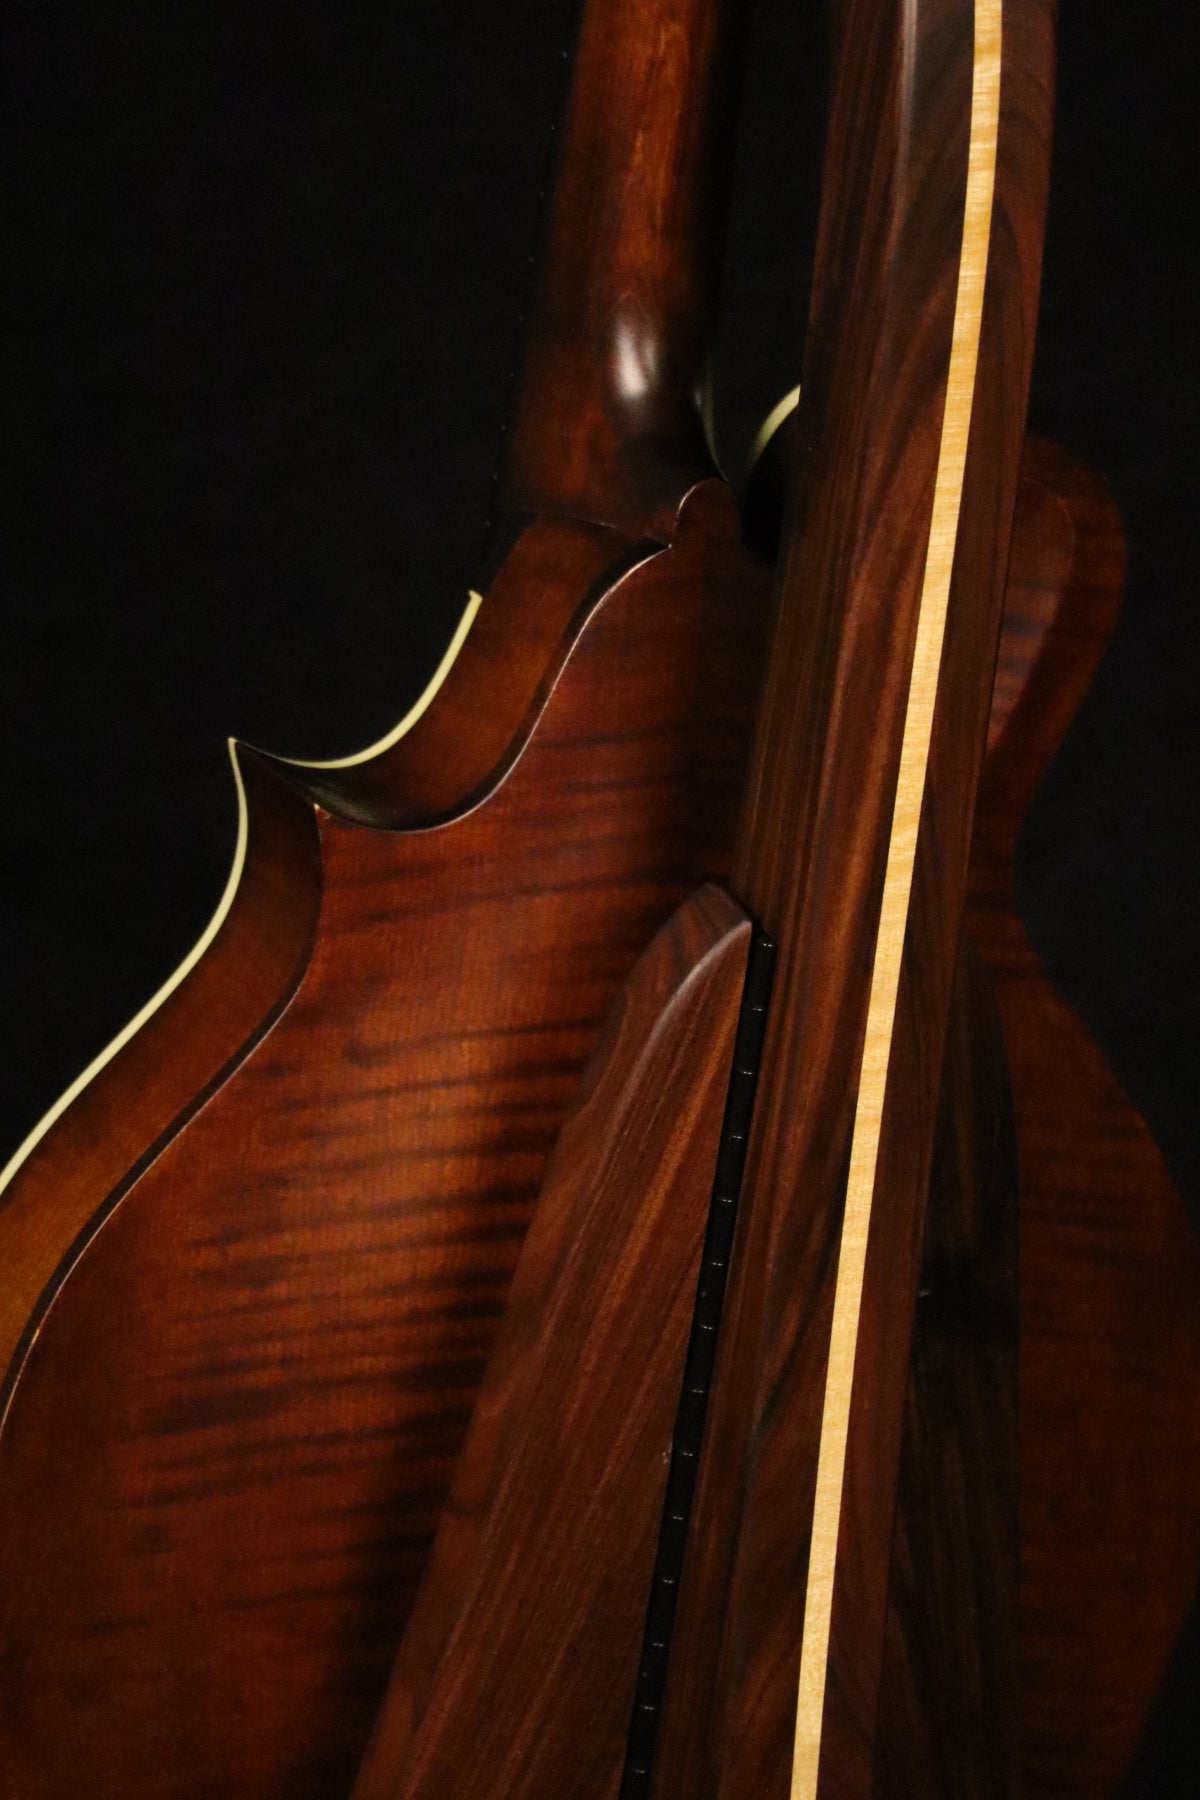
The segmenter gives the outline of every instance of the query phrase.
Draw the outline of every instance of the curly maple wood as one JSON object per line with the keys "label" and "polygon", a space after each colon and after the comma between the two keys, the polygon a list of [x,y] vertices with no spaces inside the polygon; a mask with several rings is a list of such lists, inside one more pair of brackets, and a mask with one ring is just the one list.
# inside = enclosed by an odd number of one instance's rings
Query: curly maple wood
{"label": "curly maple wood", "polygon": [[232,748],[239,805],[238,845],[229,884],[212,925],[175,980],[167,983],[104,1056],[90,1066],[9,1162],[0,1193],[0,1431],[30,1343],[63,1282],[106,1217],[169,1139],[224,1081],[287,1005],[310,957],[319,906],[320,858],[317,825],[312,813],[256,752]]}
{"label": "curly maple wood", "polygon": [[302,1800],[349,1787],[461,1442],[542,1168],[605,1008],[653,932],[696,882],[724,867],[754,682],[765,589],[706,448],[696,398],[711,304],[724,135],[717,125],[738,0],[660,0],[634,10],[590,0],[525,363],[489,581],[431,704],[369,756],[302,770],[240,752],[250,798],[246,871],[208,951],[85,1086],[17,1172],[0,1202],[1,1342],[10,1406],[0,1445],[0,1784],[24,1800],[86,1792],[102,1800]]}
{"label": "curly maple wood", "polygon": [[[244,1010],[223,1016],[222,1030],[241,1029],[212,1092],[176,1099],[153,1157],[113,1171],[110,1143],[80,1156],[72,1108],[9,1190],[0,1237],[34,1205],[49,1264],[8,1263],[8,1289],[43,1321],[19,1368],[0,1446],[0,1757],[8,1792],[33,1800],[79,1791],[120,1800],[326,1795],[352,1779],[462,1439],[541,1172],[604,1009],[648,939],[727,841],[754,674],[745,636],[763,580],[741,549],[729,494],[708,483],[684,504],[674,545],[631,568],[618,540],[612,579],[593,578],[598,529],[536,524],[518,556],[558,575],[524,588],[526,607],[569,622],[543,667],[532,730],[523,679],[510,683],[521,749],[500,757],[493,789],[436,830],[377,831],[327,815],[265,777],[321,844],[321,881],[309,852],[312,885],[295,996],[256,1047],[240,1021],[289,942],[289,915],[261,915],[259,936],[238,931],[235,918],[156,1023],[105,1070],[106,1107],[139,1106],[143,1042],[164,1070],[168,1106],[190,1064],[193,984],[223,983]],[[476,682],[441,695],[470,737],[476,712],[504,701],[482,669]],[[405,803],[403,739],[391,754],[396,806]],[[86,1251],[54,1271],[85,1222]],[[282,862],[265,886],[284,901]],[[728,593],[745,596],[745,614],[729,614]]]}

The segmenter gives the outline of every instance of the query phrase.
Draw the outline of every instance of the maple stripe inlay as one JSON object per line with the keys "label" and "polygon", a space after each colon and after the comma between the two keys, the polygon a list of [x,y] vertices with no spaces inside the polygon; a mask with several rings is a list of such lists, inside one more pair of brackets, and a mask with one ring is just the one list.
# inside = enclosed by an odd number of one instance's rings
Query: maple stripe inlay
{"label": "maple stripe inlay", "polygon": [[860,1308],[895,1010],[958,525],[977,367],[993,202],[999,117],[1002,0],[976,0],[968,162],[962,241],[945,402],[929,536],[869,1000],[863,1058],[856,1106],[823,1408],[801,1654],[790,1800],[816,1800],[837,1550]]}

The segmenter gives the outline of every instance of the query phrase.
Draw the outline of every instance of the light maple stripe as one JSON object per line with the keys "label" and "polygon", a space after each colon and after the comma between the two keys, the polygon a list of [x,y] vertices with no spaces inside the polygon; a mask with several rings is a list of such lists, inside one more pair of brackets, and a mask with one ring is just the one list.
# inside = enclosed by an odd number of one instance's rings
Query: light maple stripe
{"label": "light maple stripe", "polygon": [[976,0],[968,163],[963,230],[947,386],[930,527],[867,1016],[864,1050],[856,1106],[823,1408],[801,1654],[790,1800],[816,1800],[833,1596],[858,1327],[896,1001],[957,534],[977,366],[995,180],[1001,60],[1002,0]]}

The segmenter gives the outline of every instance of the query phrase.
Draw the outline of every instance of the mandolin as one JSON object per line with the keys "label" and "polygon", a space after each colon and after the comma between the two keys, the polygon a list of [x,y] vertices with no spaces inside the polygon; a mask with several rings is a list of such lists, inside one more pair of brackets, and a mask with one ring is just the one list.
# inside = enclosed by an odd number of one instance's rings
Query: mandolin
{"label": "mandolin", "polygon": [[317,766],[234,749],[241,822],[231,884],[199,950],[24,1146],[0,1196],[4,1410],[0,1441],[0,1771],[16,1796],[588,1795],[1016,1793],[1110,1793],[1133,1746],[1197,1572],[1196,1263],[1177,1200],[1141,1123],[1039,970],[1014,914],[1011,866],[1018,822],[1098,659],[1122,586],[1121,532],[1101,484],[1059,450],[1023,441],[1049,140],[1050,21],[1041,0],[852,1],[838,12],[817,269],[774,598],[711,456],[698,403],[711,324],[731,78],[744,9],[727,0],[588,0],[489,549],[440,669],[414,708],[371,750]]}

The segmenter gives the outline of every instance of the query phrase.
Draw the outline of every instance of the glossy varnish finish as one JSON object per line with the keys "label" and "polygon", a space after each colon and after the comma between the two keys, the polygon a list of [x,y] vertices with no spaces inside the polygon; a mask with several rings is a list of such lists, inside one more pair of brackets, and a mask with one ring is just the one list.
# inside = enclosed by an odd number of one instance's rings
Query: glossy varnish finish
{"label": "glossy varnish finish", "polygon": [[656,930],[698,881],[724,868],[753,696],[764,588],[705,447],[697,402],[719,229],[719,77],[737,7],[712,0],[659,0],[635,11],[592,0],[585,11],[553,216],[534,306],[483,606],[431,706],[397,742],[335,768],[290,768],[241,753],[249,802],[247,872],[208,954],[40,1141],[0,1200],[3,1353],[11,1404],[0,1447],[0,1783],[22,1800],[86,1792],[102,1800],[301,1800],[349,1789],[464,1433],[541,1172],[605,1009]]}
{"label": "glossy varnish finish", "polygon": [[719,258],[728,128],[736,85],[732,68],[748,8],[747,0],[591,0],[584,10],[577,54],[576,93],[564,136],[562,166],[549,221],[547,252],[533,297],[524,367],[500,495],[508,509],[562,512],[640,532],[668,527],[681,484],[714,472],[698,401],[707,375],[710,319]]}
{"label": "glossy varnish finish", "polygon": [[[843,9],[799,435],[800,468],[734,889],[781,945],[750,1156],[742,1231],[681,1611],[658,1794],[785,1794],[789,1790],[808,1545],[841,1204],[913,637],[928,537],[960,250],[973,53],[973,7],[933,4]],[[1049,135],[1050,24],[1044,7],[1021,3],[1005,7],[999,162],[984,319],[949,618],[891,1058],[858,1348],[830,1645],[820,1780],[822,1800],[869,1793],[913,1300],[977,777],[989,708],[1032,340]]]}
{"label": "glossy varnish finish", "polygon": [[1018,1187],[1016,1139],[1005,1046],[987,972],[970,939],[963,939],[952,1001],[923,1246],[890,1572],[888,1613],[874,1753],[872,1800],[1015,1800],[1022,1794],[1018,1556]]}
{"label": "glossy varnish finish", "polygon": [[[872,1761],[874,1794],[996,1800],[1023,1792],[1068,1796],[1086,1771],[1108,1770],[1096,1793],[1112,1790],[1121,1763],[1095,1726],[1115,1685],[1125,1723],[1141,1716],[1186,1590],[1192,1471],[1164,1461],[1157,1433],[1192,1393],[1193,1367],[1166,1362],[1182,1341],[1155,1306],[1124,1321],[1139,1343],[1121,1393],[1093,1396],[1121,1433],[1103,1448],[1090,1432],[1078,1367],[1056,1388],[1076,1402],[1057,1419],[1048,1413],[1038,1370],[1056,1357],[1044,1334],[1062,1279],[1038,1246],[1074,1181],[1076,1210],[1109,1130],[1094,1137],[1077,1105],[1053,1166],[1044,1155],[1044,1126],[1062,1081],[1089,1093],[1095,1056],[1058,1039],[1067,1059],[1037,1095],[1023,1082],[1021,1122],[1015,1128],[1004,1044],[985,966],[968,943],[957,960],[941,1084],[888,1585],[888,1615]],[[645,1522],[636,1472],[626,1467],[619,1497],[593,1514],[583,1499],[613,1477],[608,1428],[625,1444],[640,1411],[600,1406],[577,1445],[560,1432],[559,1386],[586,1396],[576,1344],[602,1375],[623,1334],[603,1350],[567,1291],[547,1305],[549,1258],[530,1236],[531,1278],[508,1322],[511,1348],[491,1372],[484,1404],[361,1784],[364,1797],[503,1790],[531,1795],[612,1791],[622,1686],[605,1675],[615,1665],[629,1682],[630,1616],[611,1601],[597,1609],[592,1560],[644,1585],[646,1548],[626,1504]],[[996,900],[1010,909],[1014,826],[1090,673],[1115,596],[1110,508],[1099,489],[1064,455],[1034,441],[1026,450],[983,788],[985,799],[971,872],[974,895],[999,881]],[[1126,1510],[1105,1518],[1105,1559],[1089,1573],[1056,1519],[1072,1510],[1081,1471],[1087,1492],[1104,1492],[1106,1456],[1134,1468],[1145,1450],[1159,1473],[1139,1528]],[[1016,1137],[1021,1135],[1022,1209],[1032,1237],[1024,1265],[1026,1442],[1021,1516],[1026,1578],[1018,1607]],[[1146,1160],[1123,1158],[1109,1182],[1131,1230],[1160,1204]],[[1105,1274],[1083,1245],[1071,1272],[1077,1332]],[[1082,644],[1064,643],[1041,665],[1052,625],[1091,604],[1099,611]],[[1090,1327],[1091,1354],[1122,1359],[1120,1312]],[[1103,1621],[1119,1612],[1130,1621],[1128,1661],[1103,1656]],[[1142,1279],[1171,1280],[1156,1232],[1135,1251]],[[561,1182],[550,1176],[539,1230],[562,1233]],[[672,1358],[665,1335],[636,1390],[640,1400]],[[629,1171],[651,1212],[663,1195],[643,1169]],[[1149,1427],[1129,1412],[1137,1387],[1159,1422]],[[1013,974],[985,933],[997,981]],[[1008,991],[1010,1027],[1020,1030],[1022,999]],[[589,1482],[570,1473],[581,1454],[594,1472]],[[570,1535],[587,1513],[586,1554]],[[568,1356],[569,1371],[558,1370],[551,1342]],[[567,1134],[554,1169],[577,1148]],[[1047,989],[1029,995],[1044,1019]],[[545,1334],[529,1324],[541,1304]]]}
{"label": "glossy varnish finish", "polygon": [[[502,497],[510,518],[543,510],[508,552],[435,706],[390,751],[342,770],[285,770],[243,753],[250,814],[246,874],[214,949],[40,1143],[0,1202],[10,1413],[0,1440],[0,1774],[17,1800],[317,1799],[348,1791],[463,1437],[535,1191],[601,1016],[656,930],[701,876],[722,871],[755,673],[762,585],[738,546],[728,494],[707,475],[698,407],[720,153],[718,63],[733,41],[738,7],[672,0],[648,10],[593,0]],[[821,1374],[870,917],[941,408],[965,117],[961,59],[969,5],[843,7],[840,39],[856,98],[837,110],[801,439],[806,462],[790,587],[834,601],[794,667],[800,613],[785,621],[738,872],[739,893],[788,935],[787,1020],[773,1055],[776,1109],[756,1155],[803,1208],[751,1216],[728,1342],[659,1793],[781,1792],[791,1724]],[[1099,640],[1083,614],[1035,599],[1012,613],[976,843],[971,915],[999,990],[1018,1106],[1025,1231],[1024,1631],[1029,1792],[1100,1795],[1127,1754],[1195,1568],[1195,1268],[1176,1202],[1143,1129],[1038,973],[1010,910],[1014,824],[1082,679],[1066,652]],[[821,1797],[865,1792],[878,1731],[906,1709],[921,1614],[904,1595],[948,1546],[891,1529],[892,1479],[909,1432],[902,1498],[938,1460],[937,1417],[904,1387],[944,1033],[967,1120],[994,1063],[953,1058],[955,945],[1028,363],[1046,135],[1047,23],[1039,4],[1007,6],[999,214],[966,491],[944,697],[936,728],[898,1048],[912,1127],[893,1112],[884,1151],[890,1237],[872,1242]],[[1033,500],[1036,588],[1111,598],[1102,540],[1050,469]],[[976,1380],[989,1346],[967,1335],[977,1417],[1003,1418],[1004,1387]],[[925,1245],[970,1244],[977,1218],[947,1205]],[[957,1793],[944,1745],[909,1740]],[[951,1645],[964,1619],[955,1595],[932,1626]],[[930,145],[906,137],[912,119],[937,121]],[[938,1353],[919,1326],[917,1372]]]}
{"label": "glossy varnish finish", "polygon": [[706,887],[674,915],[641,958],[610,1016],[552,1160],[516,1273],[499,1340],[355,1800],[456,1796],[611,1795],[623,1761],[679,1396],[745,974],[750,924],[724,892]]}
{"label": "glossy varnish finish", "polygon": [[[395,835],[322,819],[323,893],[313,959],[288,1010],[252,1055],[131,1187],[60,1292],[16,1386],[0,1454],[4,1761],[12,1792],[25,1796],[323,1795],[352,1778],[470,1411],[541,1170],[604,1009],[645,943],[694,881],[729,802],[693,783],[705,738],[734,735],[746,619],[728,615],[730,590],[754,596],[726,493],[700,489],[686,506],[677,546],[639,565],[605,594],[577,595],[576,644],[514,769],[482,805],[443,829]],[[106,1204],[85,1160],[55,1167],[52,1136],[38,1164],[62,1213]],[[487,695],[462,696],[465,720]]]}
{"label": "glossy varnish finish", "polygon": [[[1015,908],[1014,861],[1021,820],[1095,672],[1118,609],[1124,577],[1124,540],[1112,500],[1100,480],[1061,448],[1031,437],[1025,447],[967,894],[966,926],[980,954],[960,960],[943,1080],[905,1427],[874,1774],[877,1796],[959,1799],[1008,1793],[1015,1761],[1026,1800],[1099,1800],[1118,1791],[1200,1572],[1200,1253],[1156,1146],[1085,1031],[1039,965]],[[1004,1202],[1009,1179],[1017,1181],[1020,1253],[1019,1306]],[[1012,1391],[1017,1317],[1020,1324],[1020,1408]],[[1016,1411],[1021,1419],[1019,1464],[1008,1460]],[[769,495],[759,495],[768,539],[776,532]],[[986,1634],[963,1631],[971,1611],[990,1625]],[[1013,1099],[1009,1120],[999,1090],[1007,1082]]]}
{"label": "glossy varnish finish", "polygon": [[1124,573],[1123,539],[1112,502],[1099,480],[1062,451],[1034,442],[1027,453],[985,774],[980,790],[967,921],[988,968],[1003,1022],[1018,1130],[1021,1263],[1021,1595],[1023,1792],[1032,1800],[1098,1800],[1113,1793],[1125,1772],[1200,1574],[1200,1256],[1185,1213],[1151,1137],[1078,1020],[1045,977],[1016,914],[1012,864],[1020,821],[1095,671],[1119,603]]}
{"label": "glossy varnish finish", "polygon": [[213,947],[108,1064],[99,1070],[30,1153],[0,1196],[0,1241],[3,1271],[0,1294],[0,1420],[22,1363],[23,1348],[73,1257],[82,1251],[101,1218],[139,1176],[162,1144],[229,1074],[290,999],[310,956],[320,901],[320,837],[312,810],[255,753],[238,749],[238,774],[245,819],[245,847],[236,890]]}
{"label": "glossy varnish finish", "polygon": [[[929,765],[961,511],[967,450],[973,415],[993,213],[999,121],[1002,0],[975,0],[967,168],[954,311],[932,505],[916,619],[870,981],[839,1244],[836,1285],[826,1370],[805,1603],[791,1788],[794,1800],[815,1800],[819,1780],[831,1662],[832,1614],[847,1486],[848,1443],[868,1249],[887,1224],[875,1221],[875,1200],[889,1201],[879,1178],[884,1115],[896,1028],[901,967],[906,954],[918,839]],[[967,591],[988,592],[982,569],[966,579]]]}

